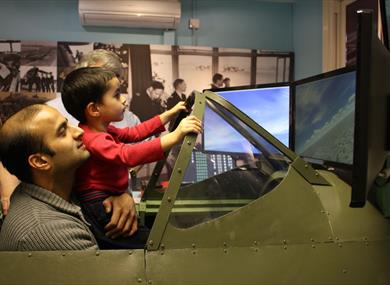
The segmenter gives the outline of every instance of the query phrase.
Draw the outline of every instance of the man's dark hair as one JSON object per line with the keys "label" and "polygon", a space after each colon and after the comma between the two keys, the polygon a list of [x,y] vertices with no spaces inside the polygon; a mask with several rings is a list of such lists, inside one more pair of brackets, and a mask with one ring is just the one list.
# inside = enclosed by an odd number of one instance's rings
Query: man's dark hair
{"label": "man's dark hair", "polygon": [[176,79],[173,83],[173,85],[174,89],[175,89],[181,84],[185,81],[184,80],[180,78]]}
{"label": "man's dark hair", "polygon": [[157,81],[152,81],[151,87],[154,89],[163,89],[164,91],[164,86],[161,82]]}
{"label": "man's dark hair", "polygon": [[56,153],[43,143],[43,137],[37,135],[29,126],[30,121],[44,108],[48,106],[40,104],[34,104],[36,105],[31,105],[23,109],[12,116],[6,121],[0,131],[0,135],[1,139],[0,144],[0,157],[5,168],[12,174],[19,178],[19,180],[29,183],[33,183],[32,178],[31,169],[28,160],[29,156],[36,153],[44,153],[52,156]]}
{"label": "man's dark hair", "polygon": [[105,69],[97,67],[86,67],[77,69],[68,74],[64,81],[61,96],[65,109],[74,117],[82,123],[86,123],[85,110],[86,106],[90,103],[100,102],[104,94],[108,89],[108,81],[115,77],[114,73]]}
{"label": "man's dark hair", "polygon": [[215,73],[212,78],[212,81],[215,85],[217,82],[218,81],[223,80],[223,75],[219,73]]}

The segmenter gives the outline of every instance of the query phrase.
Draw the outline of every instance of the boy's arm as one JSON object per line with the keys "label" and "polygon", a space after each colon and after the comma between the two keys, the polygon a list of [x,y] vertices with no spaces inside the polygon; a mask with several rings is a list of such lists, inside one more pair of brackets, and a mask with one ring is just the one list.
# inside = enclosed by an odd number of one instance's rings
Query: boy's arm
{"label": "boy's arm", "polygon": [[139,124],[132,127],[126,128],[117,128],[113,126],[109,126],[108,132],[116,135],[120,141],[125,143],[138,142],[143,140],[157,133],[162,133],[160,132],[166,131],[164,125],[158,115],[152,118]]}
{"label": "boy's arm", "polygon": [[202,128],[200,120],[193,116],[189,116],[181,121],[179,125],[174,132],[169,133],[161,138],[157,138],[152,140],[134,144],[117,143],[111,135],[106,133],[96,133],[94,136],[87,139],[84,136],[84,143],[91,154],[103,160],[108,161],[129,167],[156,161],[160,160],[164,158],[164,152],[170,149],[174,145],[180,143],[187,133],[200,133]]}
{"label": "boy's arm", "polygon": [[143,140],[157,133],[165,131],[164,125],[173,119],[177,113],[187,110],[186,103],[182,101],[177,104],[170,110],[166,111],[161,114],[139,124],[133,127],[120,129],[110,126],[108,130],[111,133],[115,133],[120,141],[125,143],[138,142]]}
{"label": "boy's arm", "polygon": [[93,155],[104,161],[108,161],[114,163],[131,167],[160,160],[164,158],[164,152],[161,146],[160,138],[135,144],[126,144],[121,142],[117,143],[110,134],[103,133],[99,133],[89,140],[84,142],[88,151]]}

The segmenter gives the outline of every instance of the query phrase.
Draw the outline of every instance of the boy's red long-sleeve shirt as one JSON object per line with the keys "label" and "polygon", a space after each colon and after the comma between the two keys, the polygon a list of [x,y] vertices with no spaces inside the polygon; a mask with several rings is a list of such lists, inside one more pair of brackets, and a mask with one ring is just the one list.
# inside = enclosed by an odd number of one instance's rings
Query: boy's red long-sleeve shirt
{"label": "boy's red long-sleeve shirt", "polygon": [[92,130],[87,126],[83,124],[78,124],[84,131],[83,142],[90,153],[90,158],[77,170],[74,188],[75,192],[80,195],[86,194],[87,191],[96,190],[112,195],[116,195],[121,194],[127,191],[128,183],[128,168],[138,165],[160,160],[164,158],[164,153],[161,146],[161,139],[157,138],[152,140],[135,144],[127,144],[141,141],[154,134],[159,133],[165,130],[165,129],[158,115],[151,119],[133,127],[120,129],[110,125],[106,132],[97,132]]}

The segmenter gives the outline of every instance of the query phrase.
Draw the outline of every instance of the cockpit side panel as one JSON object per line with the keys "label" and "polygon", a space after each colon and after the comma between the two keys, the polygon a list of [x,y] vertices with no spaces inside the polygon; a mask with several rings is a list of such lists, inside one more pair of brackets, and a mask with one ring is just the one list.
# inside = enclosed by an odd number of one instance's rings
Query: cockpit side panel
{"label": "cockpit side panel", "polygon": [[369,241],[390,239],[390,219],[386,219],[380,211],[370,201],[362,208],[352,208],[348,206],[350,201],[351,193],[351,187],[341,180],[334,174],[327,171],[320,171],[321,175],[334,186],[329,188],[330,187],[316,185],[314,187],[327,215],[335,237],[341,241]]}
{"label": "cockpit side panel", "polygon": [[312,186],[296,172],[294,168],[290,167],[286,176],[275,189],[248,204],[225,215],[187,229],[179,229],[169,224],[166,229],[161,243],[167,248],[188,248],[194,243],[199,247],[223,247],[224,243],[234,246],[250,246],[255,242],[262,244],[281,244],[285,242],[294,244],[309,243],[313,240],[326,242],[332,234],[326,214]]}

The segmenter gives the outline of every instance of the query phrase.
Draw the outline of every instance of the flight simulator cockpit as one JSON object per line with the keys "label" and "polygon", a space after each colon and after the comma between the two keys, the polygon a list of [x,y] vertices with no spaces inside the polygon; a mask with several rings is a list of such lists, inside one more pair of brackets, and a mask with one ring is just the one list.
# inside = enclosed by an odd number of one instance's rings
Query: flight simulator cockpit
{"label": "flight simulator cockpit", "polygon": [[[172,204],[171,212],[166,214],[167,222],[172,226],[179,229],[186,229],[219,218],[243,207],[271,192],[286,176],[290,165],[297,156],[286,147],[286,143],[278,140],[229,102],[213,93],[208,91],[204,93],[197,93],[193,108],[193,114],[203,119],[203,133],[186,139],[182,145],[171,150],[166,160],[157,163],[139,206],[141,221],[151,228],[157,215],[162,216],[161,205],[167,201]],[[320,176],[316,177],[313,169],[312,175],[319,184],[327,185],[326,181]],[[288,92],[288,88],[284,87],[284,92]],[[169,194],[173,188],[175,193]],[[306,169],[302,164],[299,168]],[[261,135],[257,129],[262,129]]]}

